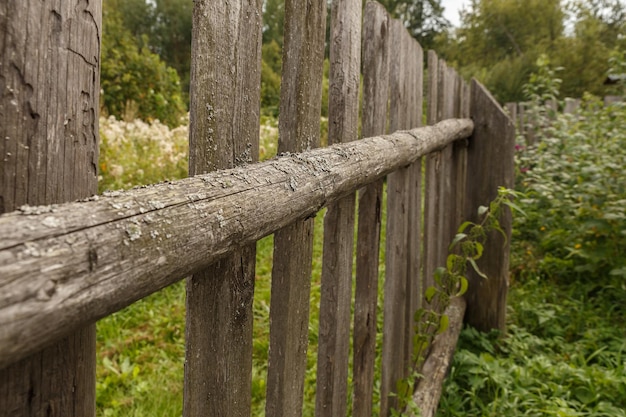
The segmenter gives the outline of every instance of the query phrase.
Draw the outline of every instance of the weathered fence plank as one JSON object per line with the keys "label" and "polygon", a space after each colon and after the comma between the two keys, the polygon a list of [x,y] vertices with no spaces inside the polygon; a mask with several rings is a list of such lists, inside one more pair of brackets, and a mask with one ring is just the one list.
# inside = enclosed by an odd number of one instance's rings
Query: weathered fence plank
{"label": "weathered fence plank", "polygon": [[[397,381],[403,377],[405,370],[404,351],[406,332],[405,320],[408,241],[408,194],[409,172],[408,167],[402,167],[387,176],[387,213],[386,246],[383,318],[383,337],[380,416],[387,416],[391,409],[396,407],[397,399],[389,394],[395,391]],[[407,38],[405,29],[400,20],[390,20],[390,79],[389,130],[392,132],[406,127],[408,116],[408,92],[405,86],[407,74],[403,71],[409,58],[406,52]]]}
{"label": "weathered fence plank", "polygon": [[21,211],[0,216],[0,329],[0,369],[57,339],[83,324],[97,320],[213,263],[234,249],[253,242],[299,219],[313,215],[324,205],[381,178],[399,167],[406,166],[426,154],[471,134],[473,127],[471,119],[445,121],[436,125],[314,150],[252,165],[124,192],[116,192],[84,202],[70,203],[58,206],[22,207]]}
{"label": "weathered fence plank", "polygon": [[[383,182],[379,180],[359,190],[357,248],[353,346],[353,378],[354,390],[352,415],[356,417],[368,417],[372,415],[375,358],[376,354],[376,338],[379,260]],[[362,133],[364,138],[385,133],[387,118],[387,109],[389,82],[389,17],[383,6],[373,1],[368,1],[365,7],[363,29],[363,55],[363,102]]]}
{"label": "weathered fence plank", "polygon": [[[213,0],[195,3],[193,18],[190,129],[190,175],[197,175],[258,160],[259,132],[262,1]],[[184,415],[188,417],[205,416],[249,416],[251,403],[252,339],[252,310],[255,270],[255,244],[251,243],[235,250],[228,256],[200,271],[187,280],[186,348],[184,390]]]}
{"label": "weathered fence plank", "polygon": [[[328,206],[324,221],[324,237],[319,320],[316,404],[315,411],[316,416],[346,416],[349,361],[353,250],[354,244],[355,196],[353,193]],[[329,88],[329,127],[328,138],[329,144],[350,142],[358,138],[358,120],[361,55],[361,0],[336,0],[332,1]]]}
{"label": "weathered fence plank", "polygon": [[[266,401],[266,414],[270,416],[301,416],[308,333],[310,284],[312,265],[313,233],[313,219],[299,219],[275,234],[270,307],[270,343]],[[288,0],[285,4],[285,20],[279,127],[278,152],[299,152],[319,146],[322,80],[326,13],[326,0]],[[289,186],[295,189],[301,186],[293,181]]]}
{"label": "weathered fence plank", "polygon": [[[58,203],[88,196],[97,192],[99,85],[101,17],[101,1],[87,3],[76,0],[58,1],[54,4],[30,0],[24,1],[3,2],[0,6],[0,92],[0,214],[11,211],[24,204],[36,205]],[[31,356],[0,370],[0,416],[95,416],[95,324],[90,320],[81,324],[86,325],[49,347],[51,340],[27,351]],[[14,361],[4,361],[4,367]]]}
{"label": "weathered fence plank", "polygon": [[[434,272],[437,265],[438,256],[437,243],[437,232],[440,228],[438,210],[440,203],[441,196],[439,190],[438,174],[440,167],[441,153],[437,152],[429,155],[425,158],[425,186],[423,260],[423,285],[426,289],[434,284]],[[439,121],[438,110],[441,106],[438,104],[439,98],[439,59],[434,51],[429,50],[427,58],[428,60],[428,86],[427,97],[428,101],[427,114],[427,121],[428,125],[433,125]]]}
{"label": "weathered fence plank", "polygon": [[[512,122],[485,88],[473,79],[472,89],[471,114],[476,124],[474,133],[469,144],[468,151],[465,218],[471,221],[478,221],[477,208],[481,205],[486,206],[496,197],[499,186],[512,188],[514,179],[514,146],[515,134]],[[489,235],[484,248],[484,256],[477,261],[479,269],[490,278],[484,279],[471,271],[469,275],[470,283],[466,297],[467,303],[466,322],[482,331],[488,331],[492,329],[505,330],[506,303],[508,283],[509,249],[512,223],[510,211],[506,207],[499,222],[506,234],[506,239],[499,233],[494,231]]]}
{"label": "weathered fence plank", "polygon": [[[422,200],[422,158],[408,167],[409,174],[408,185],[408,232],[406,292],[405,321],[405,344],[404,353],[405,363],[404,368],[406,377],[411,370],[413,354],[413,337],[415,325],[414,314],[421,304],[421,258]],[[408,65],[411,69],[411,82],[406,85],[411,96],[410,115],[407,125],[411,127],[422,126],[423,96],[423,51],[419,43],[408,36],[410,48],[409,55],[410,61]]]}

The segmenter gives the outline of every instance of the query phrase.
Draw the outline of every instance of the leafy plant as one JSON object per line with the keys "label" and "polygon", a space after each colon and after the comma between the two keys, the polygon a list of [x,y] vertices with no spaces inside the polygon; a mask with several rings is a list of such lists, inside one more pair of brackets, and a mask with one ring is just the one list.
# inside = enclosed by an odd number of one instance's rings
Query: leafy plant
{"label": "leafy plant", "polygon": [[[623,285],[626,274],[626,233],[624,222],[626,218],[626,185],[623,180],[623,162],[626,158],[626,106],[622,103],[605,106],[596,98],[586,94],[577,115],[555,115],[549,126],[543,129],[541,141],[534,146],[519,145],[516,158],[518,190],[527,196],[519,202],[530,215],[516,220],[513,264],[517,275],[534,274],[557,279],[605,282],[613,276],[615,285]],[[541,115],[547,112],[542,103],[535,101],[536,112]],[[528,87],[529,91],[538,91],[540,86]],[[533,92],[533,97],[544,96],[537,92]]]}
{"label": "leafy plant", "polygon": [[405,408],[410,407],[415,415],[418,411],[412,399],[416,381],[420,376],[418,372],[424,362],[426,354],[436,335],[443,333],[449,327],[449,318],[444,312],[449,305],[452,298],[461,296],[468,290],[468,281],[466,277],[468,265],[479,275],[485,279],[488,277],[478,269],[476,261],[482,257],[484,249],[484,244],[489,233],[496,231],[507,237],[499,222],[502,211],[506,206],[519,211],[519,207],[513,203],[512,199],[520,195],[515,191],[500,187],[496,198],[488,206],[482,206],[478,208],[478,214],[483,217],[480,223],[475,223],[467,221],[460,225],[456,235],[450,245],[445,267],[439,267],[435,269],[434,276],[435,285],[426,289],[424,293],[425,299],[429,306],[417,310],[414,315],[415,329],[413,336],[413,350],[411,368],[409,376],[397,382],[396,390],[398,399],[398,408],[392,411],[392,416],[402,416]]}

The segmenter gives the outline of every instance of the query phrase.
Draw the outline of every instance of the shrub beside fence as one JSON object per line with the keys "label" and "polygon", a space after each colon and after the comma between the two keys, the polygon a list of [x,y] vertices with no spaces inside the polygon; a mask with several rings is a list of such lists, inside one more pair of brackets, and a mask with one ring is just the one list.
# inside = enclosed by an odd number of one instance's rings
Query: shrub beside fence
{"label": "shrub beside fence", "polygon": [[[286,4],[285,43],[279,131],[281,157],[258,164],[261,2],[222,1],[198,2],[195,7],[191,97],[190,172],[193,178],[94,197],[79,202],[33,207],[38,204],[56,202],[25,198],[8,205],[6,195],[17,195],[20,164],[3,163],[0,196],[6,201],[0,223],[0,415],[93,415],[93,346],[85,342],[87,353],[75,357],[79,370],[45,366],[15,385],[15,364],[30,369],[42,349],[147,295],[188,276],[184,416],[250,415],[251,344],[251,305],[254,294],[254,241],[275,232],[266,414],[301,416],[307,342],[313,215],[326,205],[319,336],[316,415],[346,415],[348,374],[354,382],[353,415],[372,415],[377,311],[384,311],[380,416],[386,416],[395,405],[395,382],[406,376],[412,352],[413,314],[425,304],[423,292],[432,282],[434,268],[445,263],[448,244],[462,218],[475,219],[477,208],[496,197],[498,186],[513,186],[513,125],[487,91],[475,80],[470,87],[431,50],[428,54],[428,127],[420,127],[423,101],[423,51],[418,43],[374,1],[366,4],[363,21],[363,51],[361,64],[361,2],[332,2],[329,131],[330,147],[315,149],[318,145],[324,44],[326,1],[288,0]],[[491,279],[471,277],[467,321],[484,329],[504,327],[509,245],[492,238],[479,265]],[[384,306],[377,306],[379,272],[378,257],[381,221],[387,221]],[[63,402],[71,394],[42,391],[46,383],[73,391],[80,371],[87,381],[78,388],[85,409]],[[32,138],[19,127],[0,127],[7,148]],[[363,67],[363,139],[357,141],[359,68]],[[355,301],[351,297],[355,215],[358,219]],[[92,170],[92,160],[75,151],[72,163]],[[382,220],[383,179],[387,178],[388,218]],[[465,303],[459,301],[460,314],[451,328],[458,333]],[[348,369],[350,337],[353,341],[353,370]],[[41,156],[41,146],[25,153],[33,160]],[[69,144],[74,140],[58,131],[55,137]],[[426,390],[435,406],[440,394]],[[84,32],[93,42],[99,32]],[[510,222],[505,220],[502,226],[510,236]],[[41,128],[50,121],[41,119],[34,127]],[[39,45],[32,45],[28,52],[36,55]],[[68,188],[75,178],[63,177]],[[10,23],[3,15],[0,29]],[[64,356],[56,347],[52,355]]]}

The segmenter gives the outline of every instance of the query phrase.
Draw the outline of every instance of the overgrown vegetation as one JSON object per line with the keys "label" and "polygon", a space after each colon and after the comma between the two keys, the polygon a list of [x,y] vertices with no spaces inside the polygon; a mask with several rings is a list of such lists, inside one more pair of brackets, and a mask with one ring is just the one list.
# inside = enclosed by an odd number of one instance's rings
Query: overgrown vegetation
{"label": "overgrown vegetation", "polygon": [[507,336],[481,334],[472,329],[464,329],[438,416],[528,415],[533,416],[626,416],[626,331],[621,324],[626,320],[626,221],[626,183],[623,176],[623,163],[626,159],[626,106],[622,103],[606,107],[595,97],[586,94],[579,112],[574,115],[554,115],[543,103],[558,94],[559,81],[544,59],[526,89],[534,106],[535,122],[546,127],[538,132],[536,146],[528,147],[520,140],[516,159],[518,191],[526,195],[518,203],[527,215],[515,217],[512,253],[512,272]]}

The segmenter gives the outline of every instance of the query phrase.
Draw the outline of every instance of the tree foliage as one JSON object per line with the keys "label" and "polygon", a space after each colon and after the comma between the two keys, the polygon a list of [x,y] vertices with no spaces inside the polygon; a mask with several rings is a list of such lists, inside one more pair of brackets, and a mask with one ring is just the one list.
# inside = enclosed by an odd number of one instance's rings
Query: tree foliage
{"label": "tree foliage", "polygon": [[181,94],[179,77],[175,70],[167,65],[147,47],[148,39],[144,34],[138,43],[136,38],[124,25],[122,15],[116,9],[106,8],[103,15],[103,34],[101,60],[101,86],[103,91],[101,106],[104,113],[125,119],[140,118],[144,120],[158,119],[170,126],[177,126],[186,110]]}
{"label": "tree foliage", "polygon": [[443,15],[444,9],[440,0],[381,0],[381,2],[390,13],[395,17],[401,20],[414,38],[418,40],[424,49],[433,48],[435,39],[437,35],[447,30],[450,26],[450,22],[447,21]]}
{"label": "tree foliage", "polygon": [[602,96],[609,91],[603,83],[609,70],[609,58],[618,51],[624,52],[626,45],[626,2],[622,0],[574,0],[566,2],[559,0],[472,0],[468,8],[462,14],[460,27],[452,33],[442,32],[437,39],[437,50],[465,76],[474,76],[482,80],[500,101],[522,101],[524,97],[522,87],[537,69],[536,63],[539,57],[545,54],[554,65],[563,67],[561,93],[566,96],[581,97],[585,91]]}

